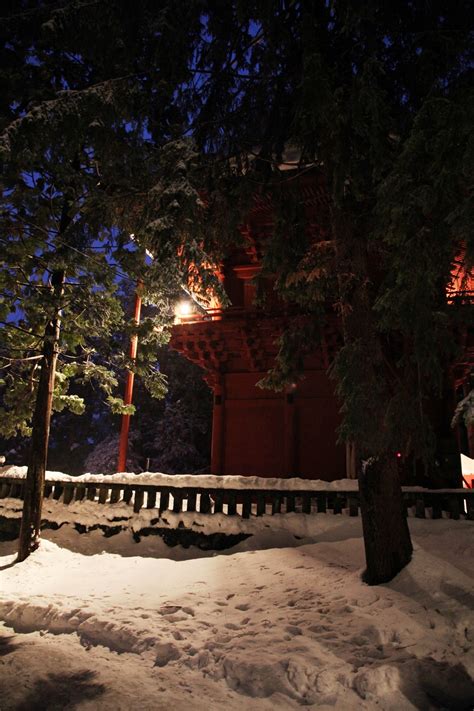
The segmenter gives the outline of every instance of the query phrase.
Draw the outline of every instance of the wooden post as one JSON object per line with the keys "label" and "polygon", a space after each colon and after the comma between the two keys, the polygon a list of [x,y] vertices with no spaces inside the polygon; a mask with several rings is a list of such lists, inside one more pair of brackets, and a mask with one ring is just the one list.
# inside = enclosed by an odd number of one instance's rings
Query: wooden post
{"label": "wooden post", "polygon": [[[122,421],[119,446],[119,452],[117,468],[117,472],[122,472],[126,471],[126,467],[128,446],[128,439],[130,423],[130,415],[124,414],[122,417]],[[132,405],[133,396],[134,374],[130,369],[127,373],[124,396],[123,400],[125,405]],[[138,281],[135,299],[134,320],[137,327],[140,323],[142,299],[140,295],[142,283]],[[138,337],[135,333],[130,340],[130,357],[133,362],[136,358],[138,343]]]}

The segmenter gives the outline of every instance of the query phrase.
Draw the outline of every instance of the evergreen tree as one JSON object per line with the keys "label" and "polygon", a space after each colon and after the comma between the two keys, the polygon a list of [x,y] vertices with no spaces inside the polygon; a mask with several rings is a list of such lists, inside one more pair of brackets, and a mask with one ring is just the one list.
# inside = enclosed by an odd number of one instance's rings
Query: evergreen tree
{"label": "evergreen tree", "polygon": [[[157,8],[153,3],[101,2],[95,3],[65,2],[4,3],[0,33],[3,77],[7,88],[1,99],[0,144],[3,176],[1,218],[2,238],[1,319],[5,335],[2,348],[4,401],[3,434],[32,433],[18,560],[23,560],[38,544],[51,414],[53,407],[81,412],[84,404],[79,396],[68,392],[70,378],[76,376],[84,381],[97,380],[114,412],[124,412],[123,403],[113,392],[116,385],[115,369],[132,368],[144,377],[154,395],[164,393],[164,376],[148,364],[156,359],[156,346],[167,338],[165,328],[172,316],[170,305],[181,285],[193,279],[194,263],[202,247],[191,240],[179,251],[179,223],[189,219],[189,213],[202,205],[197,191],[191,187],[186,175],[192,168],[194,154],[187,140],[172,140],[180,110],[175,93],[192,50],[185,42],[201,28],[194,7],[175,16],[175,2]],[[117,333],[124,331],[124,318],[116,291],[125,270],[126,276],[141,283],[142,296],[156,305],[154,316],[144,319],[138,328],[129,323],[124,335],[139,332],[140,348],[136,363],[129,362]],[[145,245],[160,246],[160,261],[145,266]],[[175,28],[185,15],[191,21],[180,31],[181,44],[176,42]],[[147,234],[132,248],[126,248],[132,232]],[[179,51],[179,62],[171,61]]]}
{"label": "evergreen tree", "polygon": [[[473,155],[472,32],[467,22],[468,2],[398,3],[392,6],[343,0],[330,3],[227,3],[225,10],[209,5],[205,37],[197,54],[202,75],[201,102],[195,124],[199,146],[229,158],[232,171],[273,199],[276,214],[274,236],[267,246],[266,272],[276,275],[276,289],[291,302],[296,303],[313,319],[314,328],[286,334],[276,367],[264,383],[273,388],[295,380],[309,333],[317,340],[329,306],[339,314],[344,341],[332,367],[343,409],[342,439],[356,442],[367,565],[366,578],[371,584],[389,580],[410,560],[412,548],[402,506],[395,451],[422,463],[432,472],[442,464],[430,414],[433,400],[443,392],[443,379],[455,357],[454,333],[469,326],[472,315],[468,306],[448,304],[446,294],[455,260],[464,251],[466,270],[473,261],[472,200]],[[300,174],[311,168],[326,192],[326,207],[321,206],[320,225],[323,241],[308,241],[307,218],[287,184],[298,179],[283,170],[289,148],[296,148]],[[220,177],[225,194],[227,176]]]}

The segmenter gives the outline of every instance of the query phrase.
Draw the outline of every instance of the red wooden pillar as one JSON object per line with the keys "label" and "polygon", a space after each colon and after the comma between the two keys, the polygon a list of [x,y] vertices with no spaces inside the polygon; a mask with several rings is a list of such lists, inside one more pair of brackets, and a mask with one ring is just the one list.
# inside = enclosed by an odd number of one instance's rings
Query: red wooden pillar
{"label": "red wooden pillar", "polygon": [[[128,439],[131,415],[123,414],[122,419],[119,447],[119,452],[117,468],[117,472],[122,472],[126,471],[126,466],[128,446]],[[125,405],[132,404],[133,396],[134,373],[130,369],[127,373],[124,396],[123,400]],[[140,281],[137,285],[135,300],[134,319],[137,326],[140,322],[142,300],[140,295],[141,285]],[[138,335],[133,335],[130,340],[130,357],[133,362],[136,358],[138,343]]]}
{"label": "red wooden pillar", "polygon": [[224,473],[224,451],[225,429],[225,392],[223,378],[221,375],[218,382],[214,387],[214,399],[213,412],[212,431],[211,454],[211,473],[215,475],[220,475]]}

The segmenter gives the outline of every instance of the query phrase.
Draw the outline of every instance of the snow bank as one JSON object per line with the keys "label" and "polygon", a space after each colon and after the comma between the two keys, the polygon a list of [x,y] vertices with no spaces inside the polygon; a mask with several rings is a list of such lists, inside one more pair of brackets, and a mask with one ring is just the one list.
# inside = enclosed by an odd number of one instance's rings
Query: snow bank
{"label": "snow bank", "polygon": [[[145,472],[138,474],[127,472],[108,475],[87,473],[79,476],[72,476],[61,472],[46,471],[46,481],[75,482],[91,484],[116,484],[133,485],[138,484],[177,488],[200,488],[242,490],[297,491],[342,491],[346,492],[358,491],[358,480],[348,479],[343,478],[331,481],[316,479],[261,477],[251,476],[172,474]],[[26,477],[27,467],[23,466],[10,465],[0,467],[0,478],[5,477],[22,479]],[[430,489],[418,486],[401,487],[407,492],[429,492]],[[437,489],[439,493],[452,493],[462,491],[459,489]]]}
{"label": "snow bank", "polygon": [[[342,490],[358,490],[358,484],[356,480],[342,479],[330,482],[321,480],[312,480],[297,478],[283,478],[248,476],[231,476],[197,475],[185,474],[181,475],[146,472],[138,474],[130,473],[120,473],[111,475],[93,474],[86,474],[78,476],[72,476],[59,472],[47,471],[46,476],[47,480],[71,482],[96,483],[141,484],[181,488],[191,487],[221,489],[255,489],[301,491]],[[24,478],[28,467],[11,466],[0,467],[0,476]]]}
{"label": "snow bank", "polygon": [[[333,513],[308,515],[297,513],[276,514],[272,516],[243,518],[224,514],[207,515],[196,512],[186,512],[174,513],[168,510],[160,513],[155,509],[141,509],[139,513],[135,514],[132,507],[123,503],[111,504],[101,506],[94,502],[86,501],[73,502],[67,506],[58,501],[45,498],[43,508],[42,517],[44,521],[60,526],[67,524],[74,526],[78,525],[89,529],[96,526],[106,526],[136,533],[157,529],[185,529],[208,535],[219,533],[230,535],[246,534],[253,535],[268,531],[286,532],[294,536],[306,538],[316,535],[325,528],[324,519],[333,517]],[[0,500],[0,516],[12,519],[20,519],[22,510],[22,500],[6,498]]]}

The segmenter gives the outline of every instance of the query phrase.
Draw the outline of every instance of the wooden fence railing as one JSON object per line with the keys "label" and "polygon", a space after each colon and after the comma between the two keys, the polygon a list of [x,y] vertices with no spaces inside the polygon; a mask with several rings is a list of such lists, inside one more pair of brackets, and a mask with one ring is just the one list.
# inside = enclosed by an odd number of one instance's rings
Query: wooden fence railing
{"label": "wooden fence railing", "polygon": [[[246,519],[253,515],[258,516],[297,512],[306,514],[329,512],[340,514],[346,509],[350,516],[359,516],[359,491],[326,490],[320,491],[305,490],[293,491],[188,487],[183,488],[135,483],[124,483],[69,482],[50,480],[45,484],[45,497],[56,500],[68,505],[75,501],[87,500],[101,505],[123,503],[129,505],[136,514],[143,508],[176,512],[197,512],[201,514],[214,514],[221,513]],[[403,490],[403,499],[407,514],[409,510],[418,518],[441,518],[445,516],[456,520],[463,518],[474,521],[474,490],[467,489],[426,490],[420,491],[406,486]],[[22,499],[23,495],[24,480],[13,477],[1,477],[0,482],[0,499],[8,497]]]}

